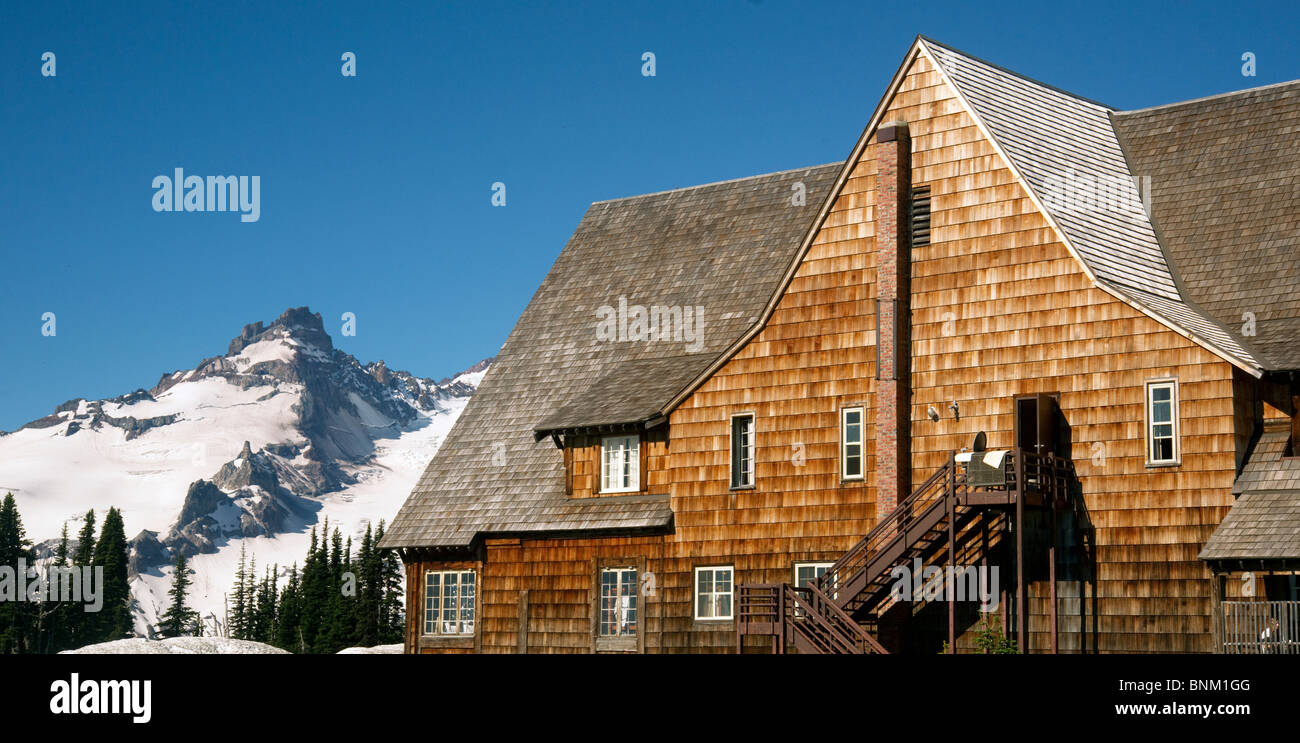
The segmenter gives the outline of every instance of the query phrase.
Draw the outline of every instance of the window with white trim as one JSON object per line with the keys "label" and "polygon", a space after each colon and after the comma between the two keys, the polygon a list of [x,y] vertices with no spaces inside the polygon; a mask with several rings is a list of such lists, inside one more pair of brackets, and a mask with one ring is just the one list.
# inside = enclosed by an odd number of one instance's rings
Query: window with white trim
{"label": "window with white trim", "polygon": [[863,479],[863,425],[864,407],[851,407],[842,409],[841,420],[841,477],[845,480]]}
{"label": "window with white trim", "polygon": [[695,618],[701,620],[728,620],[733,618],[733,566],[713,566],[711,567],[699,567],[695,569]]}
{"label": "window with white trim", "polygon": [[640,490],[640,467],[639,436],[635,435],[604,436],[601,448],[601,493],[634,492]]}
{"label": "window with white trim", "polygon": [[605,568],[600,571],[600,615],[598,633],[601,637],[635,636],[637,632],[638,613],[637,600],[638,591],[637,570],[631,566],[630,567]]}
{"label": "window with white trim", "polygon": [[474,634],[475,608],[475,570],[458,570],[454,571],[431,571],[426,573],[425,594],[424,635],[436,635],[466,636]]}
{"label": "window with white trim", "polygon": [[833,564],[829,562],[805,562],[801,563],[795,563],[794,568],[795,587],[803,587],[809,582],[815,581],[823,575]]}
{"label": "window with white trim", "polygon": [[1158,380],[1146,382],[1146,415],[1147,425],[1146,432],[1147,460],[1149,464],[1174,464],[1179,462],[1178,421],[1178,404],[1176,380]]}
{"label": "window with white trim", "polygon": [[731,417],[731,488],[753,487],[754,482],[755,443],[754,438],[755,419],[753,414],[742,414]]}

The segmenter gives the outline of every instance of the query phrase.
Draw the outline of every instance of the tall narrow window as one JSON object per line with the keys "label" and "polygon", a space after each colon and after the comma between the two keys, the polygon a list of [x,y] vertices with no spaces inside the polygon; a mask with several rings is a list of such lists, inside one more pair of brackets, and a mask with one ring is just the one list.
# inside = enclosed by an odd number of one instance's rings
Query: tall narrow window
{"label": "tall narrow window", "polygon": [[635,435],[604,437],[602,442],[601,477],[601,491],[607,493],[634,492],[640,489],[640,470],[639,437]]}
{"label": "tall narrow window", "polygon": [[600,607],[599,636],[606,637],[635,636],[637,631],[637,570],[631,567],[602,569],[600,573]]}
{"label": "tall narrow window", "polygon": [[696,619],[707,620],[715,620],[732,619],[733,615],[733,566],[697,567],[695,573]]}
{"label": "tall narrow window", "polygon": [[842,479],[849,480],[863,479],[863,420],[864,410],[861,406],[842,409],[841,432],[841,467]]}
{"label": "tall narrow window", "polygon": [[424,631],[428,635],[470,635],[474,633],[475,610],[475,571],[442,571],[426,573]]}
{"label": "tall narrow window", "polygon": [[753,487],[754,483],[755,446],[754,439],[754,417],[751,413],[731,417],[731,488]]}
{"label": "tall narrow window", "polygon": [[1175,380],[1159,380],[1146,383],[1147,448],[1149,464],[1175,464],[1179,462],[1178,429],[1178,411],[1177,386]]}

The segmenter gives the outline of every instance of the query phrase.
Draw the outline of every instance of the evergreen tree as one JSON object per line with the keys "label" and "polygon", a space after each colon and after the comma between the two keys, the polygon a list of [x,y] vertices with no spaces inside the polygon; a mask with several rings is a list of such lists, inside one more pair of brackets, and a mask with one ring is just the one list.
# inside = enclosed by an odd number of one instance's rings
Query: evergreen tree
{"label": "evergreen tree", "polygon": [[[80,647],[95,642],[93,635],[96,615],[85,612],[84,606],[71,604],[65,607],[64,620],[64,630],[66,637],[64,649]],[[96,519],[94,510],[90,509],[85,514],[72,556],[72,565],[78,568],[92,565],[95,545],[95,537]]]}
{"label": "evergreen tree", "polygon": [[235,639],[247,639],[250,627],[247,597],[250,580],[247,564],[246,548],[241,541],[241,546],[235,584],[233,588],[233,604],[228,609],[228,636]]}
{"label": "evergreen tree", "polygon": [[[0,654],[30,653],[33,639],[30,634],[31,611],[25,596],[17,596],[20,581],[16,579],[9,590],[15,595],[0,597]],[[20,570],[26,570],[34,559],[29,547],[14,496],[9,492],[0,504],[0,565],[7,566],[13,570],[16,578]]]}
{"label": "evergreen tree", "polygon": [[[70,627],[73,620],[72,615],[73,611],[80,611],[80,606],[72,602],[56,601],[50,606],[42,608],[42,615],[46,618],[41,645],[41,652],[56,653],[71,647]],[[66,521],[61,526],[60,540],[55,550],[53,566],[57,568],[68,568],[72,556]]]}
{"label": "evergreen tree", "polygon": [[372,527],[368,524],[363,536],[357,562],[358,574],[358,593],[356,605],[356,625],[355,632],[357,644],[363,647],[370,647],[378,644],[382,603],[382,560],[374,545]]}
{"label": "evergreen tree", "polygon": [[60,541],[55,551],[55,565],[61,567],[67,566],[70,554],[69,551],[69,540],[68,536],[67,523],[63,522],[61,530]]}
{"label": "evergreen tree", "polygon": [[[405,638],[405,597],[403,587],[403,570],[399,559],[394,549],[380,551],[380,587],[381,599],[379,644],[391,644],[403,642]],[[382,539],[384,534],[384,523],[381,519],[376,531],[375,540],[377,546]]]}
{"label": "evergreen tree", "polygon": [[287,584],[280,596],[276,625],[275,645],[283,649],[298,653],[306,652],[302,643],[301,589],[297,562],[291,568]]}
{"label": "evergreen tree", "polygon": [[276,588],[277,584],[276,567],[270,566],[257,586],[256,595],[254,600],[253,625],[252,639],[264,643],[273,644],[275,637],[275,618],[277,607],[277,595]]}
{"label": "evergreen tree", "polygon": [[88,566],[92,564],[95,545],[95,536],[96,518],[93,508],[85,514],[82,528],[79,533],[73,561],[74,565],[83,566]]}
{"label": "evergreen tree", "polygon": [[130,591],[128,579],[128,546],[121,512],[111,506],[102,525],[100,536],[95,544],[92,563],[95,568],[102,568],[102,582],[99,588],[103,598],[103,608],[92,622],[94,629],[92,643],[121,639],[131,636],[133,623],[130,611]]}
{"label": "evergreen tree", "polygon": [[307,557],[302,570],[301,581],[301,628],[299,644],[303,652],[319,652],[318,638],[322,635],[324,614],[330,595],[330,580],[327,549],[324,544],[325,538],[319,539],[315,528],[313,528]]}
{"label": "evergreen tree", "polygon": [[188,590],[192,582],[190,577],[193,573],[183,552],[178,550],[174,567],[173,584],[168,593],[172,601],[170,606],[162,618],[162,634],[166,637],[176,637],[195,632],[198,619],[198,613],[186,607],[185,603]]}

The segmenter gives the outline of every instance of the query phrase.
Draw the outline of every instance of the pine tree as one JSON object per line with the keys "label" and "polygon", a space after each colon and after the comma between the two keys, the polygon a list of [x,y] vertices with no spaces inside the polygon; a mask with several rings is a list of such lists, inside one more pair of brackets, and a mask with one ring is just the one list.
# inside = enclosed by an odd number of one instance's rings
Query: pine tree
{"label": "pine tree", "polygon": [[73,561],[74,565],[83,566],[88,566],[92,564],[95,545],[95,536],[96,518],[93,508],[85,514],[82,528],[79,533]]}
{"label": "pine tree", "polygon": [[[82,606],[69,605],[65,608],[64,621],[65,645],[62,649],[81,647],[96,641],[93,637],[96,615],[85,612]],[[90,509],[85,514],[72,556],[72,565],[78,568],[92,565],[94,552],[96,519],[94,510]]]}
{"label": "pine tree", "polygon": [[317,638],[321,634],[325,607],[330,595],[328,568],[328,559],[323,539],[319,539],[315,528],[313,527],[307,556],[303,566],[301,578],[301,601],[299,605],[301,614],[299,645],[302,652],[318,652]]}
{"label": "pine tree", "polygon": [[[9,492],[0,504],[0,565],[7,566],[14,570],[16,577],[19,570],[26,570],[33,559],[13,494]],[[30,607],[24,597],[15,595],[0,601],[0,654],[9,654],[31,652],[34,638],[30,637]],[[15,581],[11,590],[17,593],[19,581]]]}
{"label": "pine tree", "polygon": [[382,560],[379,554],[374,548],[372,526],[368,524],[363,536],[358,557],[358,590],[355,632],[358,646],[371,647],[379,643],[380,616],[382,605]]}
{"label": "pine tree", "polygon": [[241,602],[244,608],[243,624],[244,628],[242,639],[249,640],[255,640],[257,631],[256,601],[257,585],[256,559],[255,555],[250,555]]}
{"label": "pine tree", "polygon": [[250,580],[247,564],[246,546],[241,541],[241,546],[235,584],[233,588],[233,605],[229,606],[228,627],[228,636],[234,639],[248,639],[249,625],[248,617],[249,613],[248,603],[246,599]]}
{"label": "pine tree", "polygon": [[[73,620],[71,615],[74,610],[80,611],[80,607],[71,602],[57,601],[50,607],[42,607],[42,612],[47,619],[40,651],[54,653],[70,648],[70,628]],[[71,551],[67,523],[63,522],[61,529],[60,540],[55,550],[53,567],[61,569],[68,568],[71,557]]]}
{"label": "pine tree", "polygon": [[[379,644],[391,644],[403,642],[405,638],[405,598],[403,588],[403,570],[395,550],[380,550],[380,587],[381,599]],[[384,534],[384,523],[381,519],[376,531],[375,544],[379,544]]]}
{"label": "pine tree", "polygon": [[190,576],[195,572],[189,568],[184,552],[178,550],[174,565],[173,584],[168,593],[172,600],[171,605],[162,617],[162,634],[166,637],[176,637],[195,632],[199,614],[185,606],[188,589],[192,583]]}
{"label": "pine tree", "polygon": [[276,625],[276,633],[274,643],[277,647],[297,653],[305,652],[305,648],[301,645],[302,630],[301,613],[301,591],[297,562],[291,568],[286,586],[280,596]]}
{"label": "pine tree", "polygon": [[131,636],[133,624],[130,609],[130,589],[128,579],[128,546],[122,514],[114,507],[110,507],[102,526],[100,536],[95,544],[92,563],[95,568],[102,568],[102,582],[100,587],[103,597],[103,607],[98,616],[93,622],[94,630],[92,643],[121,639]]}
{"label": "pine tree", "polygon": [[64,567],[68,565],[69,553],[69,540],[68,536],[67,523],[63,522],[61,530],[60,541],[55,551],[55,565],[59,567]]}
{"label": "pine tree", "polygon": [[324,606],[323,633],[318,639],[318,646],[313,652],[331,654],[345,647],[347,632],[344,627],[344,615],[348,607],[344,593],[344,562],[343,543],[341,533],[336,527],[331,535],[329,557],[328,599]]}

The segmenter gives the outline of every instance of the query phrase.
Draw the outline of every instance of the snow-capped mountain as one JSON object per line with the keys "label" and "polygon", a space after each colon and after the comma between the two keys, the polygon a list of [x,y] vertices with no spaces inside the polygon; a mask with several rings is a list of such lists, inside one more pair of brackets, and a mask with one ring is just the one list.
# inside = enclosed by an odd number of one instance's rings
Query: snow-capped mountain
{"label": "snow-capped mountain", "polygon": [[491,358],[440,382],[387,368],[382,361],[364,364],[334,347],[319,315],[299,307],[287,311],[269,325],[252,323],[230,342],[226,355],[205,359],[193,369],[164,374],[155,387],[104,400],[72,399],[50,414],[0,438],[0,493],[13,491],[30,538],[47,552],[65,522],[74,537],[86,510],[118,506],[131,534],[131,561],[138,630],[143,634],[165,608],[175,552],[185,552],[196,572],[191,606],[205,615],[223,616],[223,597],[232,584],[241,544],[261,567],[276,563],[283,569],[304,557],[310,527],[327,519],[355,538],[371,523],[392,518],[489,367]]}

